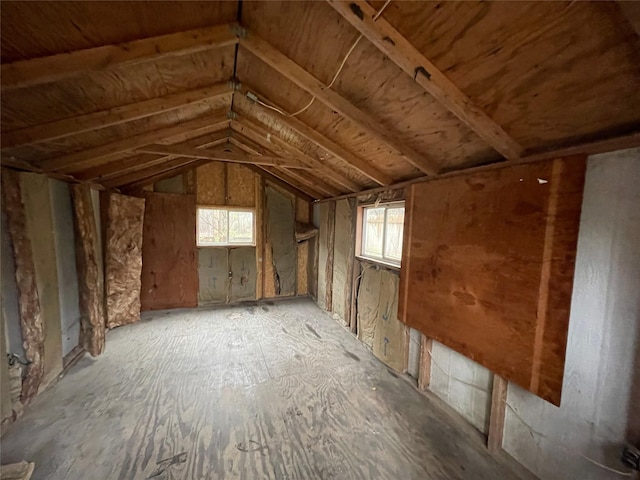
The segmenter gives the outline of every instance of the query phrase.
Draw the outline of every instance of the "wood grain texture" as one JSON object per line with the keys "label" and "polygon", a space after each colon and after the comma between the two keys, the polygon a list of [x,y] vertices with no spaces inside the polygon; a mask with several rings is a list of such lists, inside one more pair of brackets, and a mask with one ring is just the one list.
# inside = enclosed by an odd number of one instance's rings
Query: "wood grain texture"
{"label": "wood grain texture", "polygon": [[127,43],[101,46],[82,50],[26,60],[22,60],[2,65],[2,90],[26,87],[51,82],[87,71],[104,69],[122,64],[130,65],[174,55],[182,55],[212,48],[222,47],[235,44],[238,40],[230,25],[220,25],[132,41]]}
{"label": "wood grain texture", "polygon": [[[83,357],[59,383],[39,397],[38,406],[26,412],[3,438],[2,464],[27,457],[37,465],[33,479],[68,480],[86,479],[86,471],[103,480],[161,478],[184,479],[352,479],[511,480],[518,478],[496,460],[453,419],[373,357],[369,351],[307,299],[295,300],[252,303],[234,307],[144,313],[143,321],[108,332],[109,347],[99,363]],[[136,368],[121,359],[136,357]],[[55,441],[63,430],[66,441]],[[87,435],[100,441],[86,443]],[[32,441],[37,429],[39,442]],[[66,415],[58,414],[62,404]]]}
{"label": "wood grain texture", "polygon": [[3,168],[1,173],[2,193],[2,207],[7,219],[7,228],[11,242],[11,246],[14,259],[16,283],[19,295],[18,301],[20,320],[20,324],[26,360],[29,362],[22,383],[21,400],[25,405],[36,395],[44,375],[44,325],[36,282],[34,258],[29,235],[27,229],[27,222],[25,209],[22,199],[20,185],[20,174],[13,170]]}
{"label": "wood grain texture", "polygon": [[488,449],[492,454],[496,454],[502,451],[502,446],[506,409],[508,382],[503,378],[495,374],[493,380],[493,384],[491,406],[489,424],[489,429],[487,443]]}
{"label": "wood grain texture", "polygon": [[93,356],[98,356],[103,352],[105,343],[105,321],[103,277],[100,264],[101,256],[99,240],[90,189],[87,185],[75,184],[70,186],[74,211],[74,227],[76,246],[76,262],[80,302],[80,345]]}
{"label": "wood grain texture", "polygon": [[433,344],[433,340],[422,334],[421,336],[420,351],[420,358],[418,382],[418,388],[421,390],[427,390],[429,387],[431,379],[431,369],[432,359],[431,359]]}
{"label": "wood grain texture", "polygon": [[145,191],[146,208],[144,218],[142,256],[141,307],[143,311],[167,308],[194,307],[198,302],[198,280],[196,250],[196,200],[194,195],[150,193]]}
{"label": "wood grain texture", "polygon": [[326,246],[326,262],[324,265],[320,264],[319,267],[325,271],[324,279],[325,283],[325,304],[324,308],[328,311],[333,311],[333,295],[334,267],[335,229],[336,207],[336,202],[329,202],[326,220],[325,238],[324,242]]}
{"label": "wood grain texture", "polygon": [[106,326],[110,329],[138,321],[140,317],[140,296],[141,286],[143,224],[145,205],[145,198],[138,198],[110,192],[107,197],[107,205],[104,246],[106,311]]}
{"label": "wood grain texture", "polygon": [[[586,163],[584,156],[497,169],[489,172],[442,179],[409,187],[405,208],[407,213],[401,277],[401,318],[404,322],[556,405],[560,403],[576,247]],[[508,344],[512,353],[506,358],[499,346]]]}

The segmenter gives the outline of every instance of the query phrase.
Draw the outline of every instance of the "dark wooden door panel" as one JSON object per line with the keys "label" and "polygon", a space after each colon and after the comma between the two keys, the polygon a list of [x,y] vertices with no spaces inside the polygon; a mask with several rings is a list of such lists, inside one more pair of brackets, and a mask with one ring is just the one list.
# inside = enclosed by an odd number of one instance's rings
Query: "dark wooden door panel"
{"label": "dark wooden door panel", "polygon": [[144,222],[142,284],[141,298],[142,310],[149,310],[197,306],[198,290],[198,280],[196,252],[196,204],[194,195],[150,193],[145,193],[146,209]]}

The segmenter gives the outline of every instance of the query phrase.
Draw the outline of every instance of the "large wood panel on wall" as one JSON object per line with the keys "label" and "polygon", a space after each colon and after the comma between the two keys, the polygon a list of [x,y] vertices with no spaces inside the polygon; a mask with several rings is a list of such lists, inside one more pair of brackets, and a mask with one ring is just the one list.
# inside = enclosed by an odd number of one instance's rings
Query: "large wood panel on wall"
{"label": "large wood panel on wall", "polygon": [[142,242],[145,199],[112,193],[107,193],[107,204],[104,248],[105,256],[105,283],[107,328],[113,328],[139,320],[141,307],[140,300],[142,261]]}
{"label": "large wood panel on wall", "polygon": [[166,194],[145,192],[146,205],[143,230],[141,302],[142,310],[148,310],[198,306],[198,275],[196,255],[196,203],[194,195]]}
{"label": "large wood panel on wall", "polygon": [[408,188],[400,292],[400,320],[463,354],[556,405],[560,405],[576,249],[586,164],[584,156],[536,163],[516,165],[473,174],[450,177],[413,185]]}

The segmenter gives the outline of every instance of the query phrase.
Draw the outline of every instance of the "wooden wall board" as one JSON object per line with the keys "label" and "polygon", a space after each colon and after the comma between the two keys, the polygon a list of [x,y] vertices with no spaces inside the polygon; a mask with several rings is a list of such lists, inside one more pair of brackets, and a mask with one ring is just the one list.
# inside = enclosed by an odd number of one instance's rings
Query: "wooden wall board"
{"label": "wooden wall board", "polygon": [[106,326],[110,329],[135,322],[140,319],[140,308],[142,257],[143,225],[145,205],[145,199],[109,192],[106,198],[106,217],[103,221],[104,239],[103,244],[104,252],[105,286]]}
{"label": "wooden wall board", "polygon": [[468,175],[438,179],[409,187],[407,193],[405,232],[401,277],[400,318],[408,325],[437,340],[556,405],[560,404],[576,247],[586,163],[586,157],[572,157],[550,161],[519,165]]}
{"label": "wooden wall board", "polygon": [[3,168],[0,177],[1,182],[2,206],[7,219],[7,230],[11,239],[11,247],[15,264],[16,283],[19,296],[18,301],[20,324],[26,360],[29,362],[22,382],[21,401],[26,404],[36,395],[44,374],[44,323],[41,309],[36,281],[34,259],[30,239],[27,228],[25,209],[22,199],[20,187],[20,174],[13,170]]}
{"label": "wooden wall board", "polygon": [[72,184],[70,188],[72,196],[74,211],[74,223],[76,258],[80,304],[81,319],[80,330],[80,345],[93,356],[100,355],[104,349],[105,335],[104,288],[102,266],[102,253],[100,245],[100,233],[97,228],[90,186],[83,184]]}
{"label": "wooden wall board", "polygon": [[[637,60],[637,37],[614,3],[590,2],[525,2],[515,5],[500,3],[464,3],[423,4],[416,2],[391,3],[382,15],[390,23],[508,132],[526,147],[531,148],[604,133],[623,132],[640,123],[640,93],[636,87],[640,82],[640,71]],[[600,66],[598,76],[590,74],[595,63]],[[384,2],[375,2],[376,8]]]}
{"label": "wooden wall board", "polygon": [[132,3],[123,1],[104,3],[86,1],[63,3],[24,4],[18,1],[8,1],[3,7],[1,22],[1,59],[3,63],[128,41],[235,21],[237,13],[237,5],[232,2],[210,2],[204,1],[182,4],[169,1]]}
{"label": "wooden wall board", "polygon": [[[308,273],[309,255],[310,250],[309,245],[309,241],[304,241],[297,244],[297,269],[296,280],[297,278],[296,291],[296,295],[307,295],[309,291],[308,285],[309,281]],[[296,222],[309,223],[310,221],[310,203],[297,197],[295,199],[295,216]]]}
{"label": "wooden wall board", "polygon": [[226,205],[226,196],[225,163],[221,162],[211,162],[196,169],[197,188],[196,186],[197,198],[198,205]]}
{"label": "wooden wall board", "polygon": [[228,193],[227,204],[232,206],[255,207],[256,203],[255,196],[255,173],[246,167],[241,165],[231,163],[227,165],[227,191]]}
{"label": "wooden wall board", "polygon": [[196,251],[196,226],[196,198],[192,195],[151,193],[145,191],[146,207],[144,219],[141,306],[142,310],[149,310],[184,307],[196,307],[198,302],[198,281]]}

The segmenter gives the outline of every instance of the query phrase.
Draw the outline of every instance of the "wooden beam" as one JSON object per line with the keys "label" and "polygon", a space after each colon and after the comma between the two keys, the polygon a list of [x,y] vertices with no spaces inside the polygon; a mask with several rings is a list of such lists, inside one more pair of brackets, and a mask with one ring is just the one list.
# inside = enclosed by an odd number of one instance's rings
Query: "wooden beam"
{"label": "wooden beam", "polygon": [[[265,167],[264,170],[268,171],[282,179],[283,181],[291,183],[295,187],[306,191],[316,198],[335,195],[330,192],[338,192],[340,191],[313,176],[308,172],[298,172],[291,170],[286,171]],[[230,143],[234,145],[248,153],[255,155],[270,155],[273,153],[257,144],[243,135],[236,132],[234,132],[232,137],[229,138]]]}
{"label": "wooden beam", "polygon": [[183,166],[194,161],[194,158],[177,157],[159,164],[131,173],[126,174],[104,181],[103,184],[106,188],[114,188],[133,183],[152,177],[157,175]]}
{"label": "wooden beam", "polygon": [[328,206],[327,235],[327,256],[326,265],[324,266],[326,274],[325,306],[326,310],[330,312],[333,311],[333,305],[332,301],[334,259],[335,227],[336,201],[331,201]]}
{"label": "wooden beam", "polygon": [[240,39],[240,45],[247,50],[283,75],[299,87],[305,90],[330,108],[336,111],[353,123],[361,128],[378,141],[387,145],[402,155],[407,161],[426,174],[435,174],[438,170],[437,162],[433,159],[428,159],[426,155],[417,152],[395,137],[378,121],[359,109],[337,93],[329,88],[316,78],[268,43],[251,32],[247,32],[245,37]]}
{"label": "wooden beam", "polygon": [[490,413],[489,429],[487,443],[488,449],[490,453],[495,454],[502,450],[502,445],[504,426],[506,407],[508,383],[504,378],[494,374],[491,406]]}
{"label": "wooden beam", "polygon": [[186,106],[195,104],[229,95],[233,90],[229,83],[225,82],[202,88],[168,95],[161,97],[130,104],[74,117],[3,133],[1,140],[3,149],[29,144],[58,139],[143,118],[166,112]]}
{"label": "wooden beam", "polygon": [[310,202],[313,202],[317,197],[305,188],[296,186],[296,185],[282,179],[272,173],[276,169],[264,166],[256,166],[247,166],[252,170],[265,179],[284,189],[298,197]]}
{"label": "wooden beam", "polygon": [[344,18],[418,84],[492,147],[508,159],[515,160],[521,157],[523,148],[453,83],[428,59],[382,17],[375,18],[378,12],[364,0],[350,0],[346,2],[329,0],[330,5]]}
{"label": "wooden beam", "polygon": [[216,152],[204,149],[200,149],[178,146],[167,146],[153,144],[137,149],[138,152],[155,154],[172,155],[191,158],[234,163],[262,165],[296,169],[305,169],[310,168],[295,159],[285,159],[277,156],[245,155],[233,154],[222,152]]}
{"label": "wooden beam", "polygon": [[626,149],[640,147],[640,132],[634,132],[629,134],[602,140],[587,142],[568,147],[550,150],[546,152],[528,154],[519,160],[512,162],[501,161],[480,166],[453,170],[433,176],[425,176],[401,182],[385,187],[378,187],[354,193],[349,193],[319,200],[323,202],[358,196],[375,194],[404,188],[415,183],[420,183],[450,177],[503,168],[508,168],[517,164],[531,163],[570,156],[592,155]]}
{"label": "wooden beam", "polygon": [[[80,180],[102,181],[138,171],[174,159],[174,155],[158,156],[152,159],[141,160],[139,156],[128,157],[121,159],[79,173],[75,176]],[[193,148],[208,148],[226,143],[230,133],[230,129],[226,129],[178,144],[176,145],[187,146]]]}
{"label": "wooden beam", "polygon": [[335,169],[306,154],[300,150],[281,139],[275,133],[272,134],[256,123],[246,118],[240,118],[231,122],[231,127],[233,131],[244,135],[259,144],[275,151],[279,156],[299,158],[304,164],[324,174],[334,182],[353,192],[361,190],[359,185],[344,175],[335,171]]}
{"label": "wooden beam", "polygon": [[[394,181],[390,176],[380,171],[365,160],[358,157],[299,120],[294,117],[287,117],[273,111],[254,102],[255,108],[268,117],[284,125],[351,167],[355,169],[372,180],[381,185],[389,185]],[[263,101],[281,110],[283,110],[263,95],[257,92],[255,88],[243,84],[242,93],[247,97],[248,101],[252,101],[246,94],[250,92],[256,95]]]}
{"label": "wooden beam", "polygon": [[24,404],[28,403],[37,393],[44,375],[44,344],[45,338],[44,325],[36,281],[34,258],[30,238],[27,231],[26,215],[20,188],[20,173],[3,167],[1,175],[2,206],[7,220],[7,229],[11,242],[12,252],[14,257],[16,282],[19,295],[18,301],[20,324],[25,352],[25,359],[28,363],[22,383],[21,400]]}
{"label": "wooden beam", "polygon": [[175,176],[187,171],[209,163],[210,163],[210,160],[199,160],[189,159],[188,162],[180,166],[161,173],[157,174],[127,185],[123,186],[123,189],[129,190],[141,188],[145,186],[150,185],[161,180]]}
{"label": "wooden beam", "polygon": [[238,40],[236,34],[238,26],[225,24],[142,39],[124,43],[108,45],[32,59],[1,65],[1,85],[3,90],[26,87],[55,81],[85,72],[102,70],[119,65],[133,65],[146,61],[157,60],[164,57],[189,54],[208,49],[222,47],[236,44]]}
{"label": "wooden beam", "polygon": [[577,155],[582,154],[591,155],[632,148],[640,147],[640,130],[629,134],[607,139],[597,140],[566,147],[540,152],[530,151],[522,160],[527,162],[551,159],[566,156]]}
{"label": "wooden beam", "polygon": [[421,333],[420,365],[419,367],[418,386],[419,390],[423,391],[427,390],[430,384],[431,372],[431,365],[432,361],[431,357],[433,345],[433,340]]}
{"label": "wooden beam", "polygon": [[90,191],[90,187],[86,185],[75,184],[70,187],[73,201],[76,260],[80,301],[80,345],[93,356],[101,354],[104,348],[105,340],[105,322],[103,276],[100,264],[100,253],[98,245],[98,234]]}
{"label": "wooden beam", "polygon": [[71,173],[106,163],[115,156],[127,151],[142,147],[162,140],[168,142],[174,137],[179,137],[187,133],[192,137],[201,135],[207,132],[219,130],[228,127],[229,121],[225,113],[211,116],[200,117],[174,125],[156,130],[142,133],[92,148],[42,161],[40,165],[43,169],[67,173]]}

